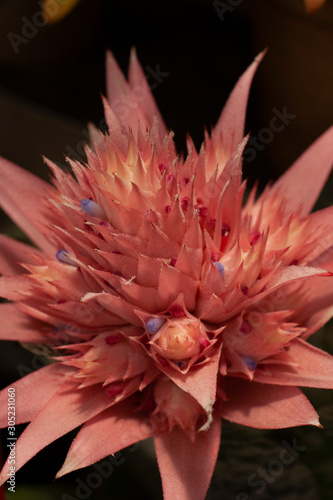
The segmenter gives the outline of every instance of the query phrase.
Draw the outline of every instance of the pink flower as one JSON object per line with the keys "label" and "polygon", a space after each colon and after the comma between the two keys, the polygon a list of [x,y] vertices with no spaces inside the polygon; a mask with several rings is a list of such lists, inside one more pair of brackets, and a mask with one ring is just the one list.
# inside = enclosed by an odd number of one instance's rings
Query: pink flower
{"label": "pink flower", "polygon": [[[333,256],[332,207],[309,214],[331,169],[333,146],[333,128],[320,137],[273,186],[266,189],[256,200],[255,188],[243,207],[244,184],[241,179],[242,154],[247,140],[242,138],[249,86],[262,54],[240,78],[212,132],[198,153],[189,138],[187,159],[176,155],[172,132],[167,131],[133,51],[127,82],[110,53],[107,57],[107,100],[103,100],[109,135],[94,129],[85,166],[68,159],[75,177],[46,160],[54,175],[52,186],[5,160],[0,162],[2,206],[34,242],[37,249],[1,235],[0,294],[11,302],[0,304],[2,321],[1,338],[47,346],[52,363],[13,384],[17,395],[17,423],[31,422],[17,441],[17,469],[53,440],[82,425],[58,476],[88,465],[133,443],[153,435],[165,499],[204,500],[216,460],[220,439],[221,417],[237,423],[260,428],[279,428],[308,424],[319,425],[317,413],[297,386],[333,388],[333,358],[305,341],[333,315]],[[1,408],[6,408],[7,390],[1,393]],[[5,465],[0,479],[5,483],[9,464]],[[7,427],[7,414],[2,414],[2,425]]]}

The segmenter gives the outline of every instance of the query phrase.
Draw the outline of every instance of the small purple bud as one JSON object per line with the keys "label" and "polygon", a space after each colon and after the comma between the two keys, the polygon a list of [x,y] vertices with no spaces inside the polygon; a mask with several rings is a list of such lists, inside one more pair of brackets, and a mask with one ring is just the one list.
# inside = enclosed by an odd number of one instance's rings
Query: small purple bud
{"label": "small purple bud", "polygon": [[241,357],[244,362],[249,370],[252,371],[256,369],[257,363],[253,358],[245,356],[243,356]]}
{"label": "small purple bud", "polygon": [[55,326],[54,333],[58,333],[63,331],[69,328],[68,326],[64,324],[65,325],[61,325],[56,327]]}
{"label": "small purple bud", "polygon": [[166,320],[163,318],[159,318],[153,317],[149,319],[148,319],[146,323],[146,328],[148,333],[152,334],[156,334],[157,332],[162,326],[165,322]]}
{"label": "small purple bud", "polygon": [[63,249],[61,250],[59,250],[56,254],[56,258],[62,263],[63,263],[76,267],[78,267],[78,263],[77,265],[71,258],[70,255],[67,250]]}
{"label": "small purple bud", "polygon": [[92,200],[90,199],[82,199],[81,202],[81,207],[84,212],[88,214],[102,219],[106,219],[106,215],[103,208],[98,204]]}
{"label": "small purple bud", "polygon": [[224,273],[224,266],[219,262],[215,262],[213,263],[214,265],[218,270],[221,276],[223,277]]}

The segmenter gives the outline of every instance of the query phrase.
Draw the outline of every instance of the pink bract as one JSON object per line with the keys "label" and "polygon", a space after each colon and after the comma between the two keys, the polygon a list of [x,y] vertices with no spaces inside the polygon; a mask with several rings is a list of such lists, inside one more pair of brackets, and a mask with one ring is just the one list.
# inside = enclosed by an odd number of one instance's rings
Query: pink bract
{"label": "pink bract", "polygon": [[[333,315],[333,207],[309,214],[331,170],[333,154],[333,127],[323,134],[279,180],[257,197],[254,188],[243,206],[245,184],[241,178],[242,154],[248,138],[242,139],[249,88],[262,53],[239,79],[210,137],[208,133],[199,152],[188,138],[186,159],[176,153],[172,132],[167,130],[133,50],[127,83],[110,52],[107,56],[107,100],[103,99],[109,134],[94,130],[85,165],[69,159],[73,175],[46,161],[53,173],[52,186],[2,158],[0,196],[2,207],[33,241],[35,247],[1,236],[0,295],[10,301],[0,305],[2,324],[0,338],[48,347],[51,363],[12,384],[17,394],[17,424],[31,421],[17,441],[17,469],[56,438],[82,425],[58,476],[88,465],[147,437],[153,437],[166,500],[202,500],[206,495],[218,453],[222,418],[251,427],[280,428],[309,424],[319,425],[317,413],[297,386],[333,388],[333,357],[307,343],[307,339]],[[1,409],[7,408],[7,389],[0,392]],[[5,464],[0,479],[6,482],[9,463]],[[1,415],[2,426],[7,427],[7,415]]]}

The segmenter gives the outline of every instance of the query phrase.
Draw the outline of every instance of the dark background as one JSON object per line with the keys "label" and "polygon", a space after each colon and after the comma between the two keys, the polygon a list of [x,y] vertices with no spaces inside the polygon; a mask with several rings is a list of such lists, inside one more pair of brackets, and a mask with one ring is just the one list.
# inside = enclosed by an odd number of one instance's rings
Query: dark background
{"label": "dark background", "polygon": [[332,124],[333,100],[333,8],[330,0],[313,16],[306,15],[302,0],[230,0],[230,4],[240,4],[223,13],[222,2],[202,0],[135,1],[82,0],[72,12],[60,22],[37,29],[37,33],[24,43],[18,44],[16,54],[9,37],[13,34],[24,37],[25,19],[31,22],[40,8],[37,0],[0,0],[0,84],[1,88],[0,137],[0,154],[28,168],[42,171],[41,153],[62,162],[68,144],[74,148],[84,137],[81,132],[89,120],[99,124],[102,114],[100,94],[105,92],[104,73],[104,53],[106,46],[112,50],[123,70],[127,70],[130,47],[135,46],[143,67],[159,68],[170,75],[153,91],[168,126],[174,130],[179,149],[183,149],[185,133],[189,132],[199,147],[203,136],[203,128],[214,124],[235,82],[257,54],[265,48],[269,49],[255,77],[250,97],[246,131],[256,135],[260,129],[268,126],[274,108],[282,111],[284,106],[297,117],[249,164],[245,165],[245,176],[254,179],[260,175],[264,182],[279,175],[325,130]]}
{"label": "dark background", "polygon": [[[13,35],[24,36],[22,30],[41,8],[35,0],[0,0],[0,154],[47,179],[48,173],[41,159],[42,154],[61,163],[69,148],[75,151],[84,138],[87,122],[100,123],[103,115],[100,92],[105,93],[104,70],[104,54],[107,47],[112,50],[123,70],[127,69],[130,47],[135,46],[143,66],[169,73],[155,89],[154,94],[168,127],[174,130],[179,151],[184,149],[185,134],[189,132],[199,148],[205,126],[209,127],[215,123],[236,80],[260,51],[267,47],[268,51],[256,74],[250,96],[246,131],[256,136],[261,129],[268,127],[274,108],[282,112],[283,107],[296,116],[253,160],[244,164],[244,174],[252,184],[258,177],[262,188],[269,179],[275,179],[323,132],[333,123],[333,4],[330,0],[313,16],[306,15],[302,0],[253,0],[214,2],[207,0],[130,1],[82,0],[72,12],[59,23],[42,27],[25,43],[18,44],[16,53],[11,42]],[[225,425],[219,460],[208,499],[236,499],[240,492],[247,492],[251,499],[287,499],[328,500],[333,497],[332,471],[333,417],[332,391],[307,391],[320,416],[325,430],[307,428],[268,432]],[[16,500],[67,499],[76,498],[77,477],[86,481],[93,467],[51,483],[55,473],[61,465],[73,435],[63,438],[42,452],[18,473]],[[106,499],[161,499],[157,468],[150,458],[150,451],[141,444],[137,451],[124,454],[124,463],[115,467],[112,476],[86,497]],[[284,439],[295,439],[307,449],[259,495],[247,483],[248,476],[278,457]],[[19,347],[3,343],[2,368],[2,386],[19,377],[22,371],[38,368],[42,362]],[[330,327],[315,337],[315,343],[333,353],[332,331]],[[318,206],[329,206],[332,201],[332,181],[324,190]],[[6,217],[2,216],[2,231],[13,236],[22,236]],[[223,12],[222,3],[230,7]]]}

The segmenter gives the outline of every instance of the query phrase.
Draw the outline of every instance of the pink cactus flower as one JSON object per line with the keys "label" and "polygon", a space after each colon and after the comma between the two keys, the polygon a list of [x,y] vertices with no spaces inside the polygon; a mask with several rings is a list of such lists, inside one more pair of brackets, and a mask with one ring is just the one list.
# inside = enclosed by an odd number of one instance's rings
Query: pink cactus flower
{"label": "pink cactus flower", "polygon": [[[207,134],[199,152],[188,138],[186,159],[176,153],[172,132],[167,130],[136,57],[132,52],[127,83],[111,54],[107,54],[107,97],[104,101],[108,135],[94,129],[85,164],[68,159],[74,176],[46,160],[53,173],[52,186],[2,158],[0,165],[0,196],[2,207],[31,239],[35,247],[1,236],[0,294],[11,302],[1,303],[1,339],[47,346],[51,363],[12,384],[17,394],[17,424],[30,422],[17,441],[16,470],[47,445],[73,429],[81,426],[58,476],[89,465],[142,439],[153,437],[166,500],[204,500],[218,454],[222,418],[247,426],[270,429],[319,423],[317,413],[297,386],[333,388],[333,357],[306,342],[333,314],[333,207],[310,213],[331,169],[333,154],[333,127],[320,137],[272,187],[268,187],[258,198],[254,188],[243,205],[245,185],[241,178],[242,154],[248,138],[243,139],[245,112],[250,85],[262,54],[251,65],[237,83],[211,135]],[[0,392],[0,408],[7,408],[7,390]],[[1,473],[2,483],[7,480],[8,462]],[[0,416],[3,428],[7,426],[7,413]]]}

